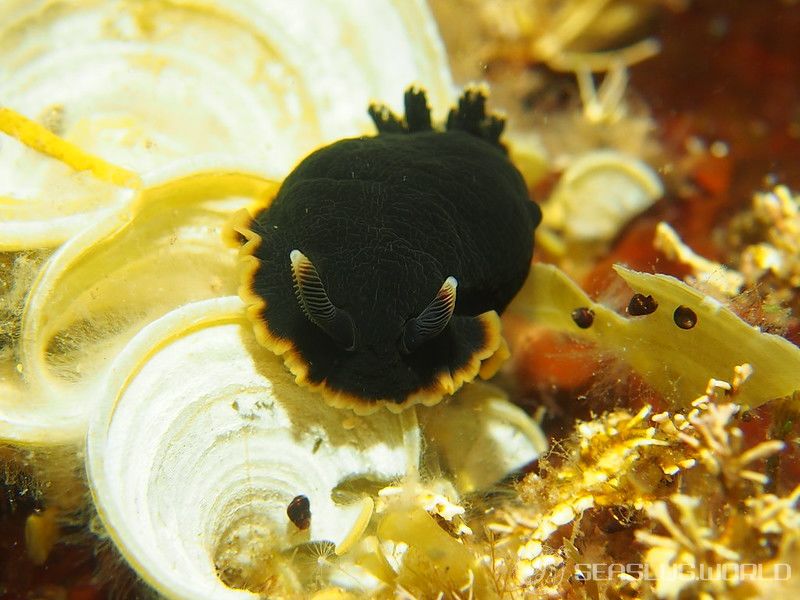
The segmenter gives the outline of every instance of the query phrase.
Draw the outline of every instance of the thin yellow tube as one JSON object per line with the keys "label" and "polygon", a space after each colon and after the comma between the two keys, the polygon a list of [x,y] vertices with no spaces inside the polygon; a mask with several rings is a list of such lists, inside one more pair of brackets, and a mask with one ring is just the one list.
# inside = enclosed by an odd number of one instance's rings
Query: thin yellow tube
{"label": "thin yellow tube", "polygon": [[123,187],[138,189],[141,185],[140,177],[134,172],[107,162],[100,158],[86,152],[77,146],[56,135],[41,125],[19,113],[7,107],[1,107],[0,112],[0,131],[15,138],[25,145],[35,150],[66,164],[77,171],[89,171],[97,178],[105,182]]}

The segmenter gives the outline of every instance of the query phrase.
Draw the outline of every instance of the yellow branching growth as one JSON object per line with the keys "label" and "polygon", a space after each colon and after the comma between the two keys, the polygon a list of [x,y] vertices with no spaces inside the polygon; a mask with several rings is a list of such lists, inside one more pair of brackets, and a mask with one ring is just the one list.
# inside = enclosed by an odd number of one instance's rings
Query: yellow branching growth
{"label": "yellow branching growth", "polygon": [[[737,420],[740,406],[732,402],[750,371],[748,364],[738,367],[731,383],[711,379],[704,394],[696,399],[687,412],[652,414],[649,406],[634,414],[621,409],[577,425],[573,436],[540,463],[538,473],[529,474],[519,486],[519,502],[496,514],[488,529],[493,535],[491,563],[496,580],[513,580],[516,586],[508,598],[533,593],[554,597],[591,597],[590,589],[611,594],[634,593],[640,597],[677,598],[684,591],[692,597],[738,598],[755,597],[766,583],[776,585],[797,556],[800,539],[799,487],[783,498],[764,491],[769,480],[758,465],[783,450],[783,441],[766,440],[746,448]],[[604,521],[611,513],[626,537],[622,558],[608,546]]]}
{"label": "yellow branching growth", "polygon": [[756,194],[754,198],[751,218],[753,227],[763,232],[763,241],[747,246],[741,256],[740,268],[749,284],[753,285],[769,274],[785,287],[796,288],[800,287],[800,195],[794,195],[786,186],[776,186],[772,192]]}

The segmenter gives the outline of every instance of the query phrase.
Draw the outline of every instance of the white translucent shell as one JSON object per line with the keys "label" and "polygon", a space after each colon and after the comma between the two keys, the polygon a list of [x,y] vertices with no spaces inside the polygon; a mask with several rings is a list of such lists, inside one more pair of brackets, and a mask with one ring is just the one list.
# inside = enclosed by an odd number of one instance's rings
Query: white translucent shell
{"label": "white translucent shell", "polygon": [[452,477],[452,482],[460,493],[468,493],[486,489],[506,476],[530,462],[532,456],[538,456],[548,448],[548,442],[538,425],[520,408],[510,402],[505,392],[496,386],[476,381],[467,385],[455,396],[419,412],[421,425],[426,436],[436,448],[442,463]]}
{"label": "white translucent shell", "polygon": [[[88,472],[96,506],[112,538],[141,575],[159,591],[171,597],[221,598],[235,595],[217,579],[214,556],[224,552],[226,544],[240,544],[239,555],[252,551],[254,563],[259,560],[259,543],[281,550],[305,540],[327,540],[341,546],[372,508],[369,501],[341,507],[331,499],[332,490],[346,478],[365,477],[387,482],[404,475],[407,466],[399,417],[383,412],[359,421],[357,427],[346,431],[342,422],[349,414],[327,407],[315,394],[296,385],[278,357],[260,350],[243,315],[243,304],[235,296],[188,305],[147,326],[115,361],[100,406],[92,420],[88,445]],[[301,532],[289,520],[285,511],[292,499],[300,494],[309,497],[312,517],[308,532]]]}
{"label": "white translucent shell", "polygon": [[[672,276],[639,272],[615,264],[614,269],[633,292],[652,297],[659,304],[653,313],[640,316],[623,316],[603,304],[594,301],[573,281],[555,266],[535,262],[524,285],[507,309],[507,314],[524,318],[536,324],[595,342],[600,348],[623,359],[673,406],[687,407],[697,398],[697,390],[704,390],[710,377],[723,380],[740,365],[748,363],[755,371],[737,393],[736,402],[746,407],[754,408],[772,399],[790,396],[800,389],[800,348],[785,338],[764,332],[746,322],[718,301]],[[674,322],[677,307],[689,308],[696,316],[696,326],[684,330]],[[572,316],[573,309],[586,307],[595,313],[589,328],[578,328]]]}
{"label": "white translucent shell", "polygon": [[[327,406],[317,394],[296,385],[279,358],[257,345],[238,298],[230,297],[189,304],[144,328],[116,359],[90,427],[87,451],[89,481],[97,510],[112,540],[140,575],[157,590],[169,598],[231,598],[244,594],[226,587],[217,576],[218,569],[268,570],[271,555],[306,541],[330,541],[338,554],[345,553],[360,537],[372,517],[373,499],[366,495],[338,505],[333,491],[345,482],[365,479],[387,485],[417,472],[421,448],[419,427],[413,419],[383,411],[362,417]],[[536,458],[545,446],[536,426],[491,386],[476,386],[461,404],[458,398],[425,414],[423,426],[428,453],[451,472],[456,481],[488,485]],[[300,531],[289,520],[285,510],[294,497],[302,494],[309,498],[312,517],[308,531]],[[437,432],[452,430],[447,439],[438,439]],[[463,453],[464,444],[470,444],[472,452]]]}
{"label": "white translucent shell", "polygon": [[657,174],[645,163],[632,156],[612,150],[599,150],[585,154],[573,162],[562,175],[556,188],[543,208],[544,223],[562,231],[568,240],[587,242],[607,242],[613,239],[629,221],[646,210],[663,195],[663,186]]}

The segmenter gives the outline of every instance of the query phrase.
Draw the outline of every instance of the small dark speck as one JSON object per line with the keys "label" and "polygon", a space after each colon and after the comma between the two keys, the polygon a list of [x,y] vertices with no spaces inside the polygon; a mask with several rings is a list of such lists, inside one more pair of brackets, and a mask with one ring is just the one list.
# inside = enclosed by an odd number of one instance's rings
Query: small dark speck
{"label": "small dark speck", "polygon": [[576,570],[574,574],[570,577],[570,581],[573,582],[581,583],[581,584],[586,582],[586,576],[583,572],[579,571]]}
{"label": "small dark speck", "polygon": [[652,314],[657,309],[658,304],[652,295],[645,295],[637,293],[633,295],[627,308],[627,313],[632,316],[640,316]]}
{"label": "small dark speck", "polygon": [[685,330],[692,329],[697,324],[697,315],[691,308],[681,305],[676,308],[673,314],[673,320],[678,327]]}
{"label": "small dark speck", "polygon": [[318,451],[321,446],[322,442],[322,438],[317,438],[312,449],[312,454],[314,454]]}
{"label": "small dark speck", "polygon": [[303,495],[298,495],[290,502],[287,508],[287,516],[296,527],[301,530],[306,530],[310,525],[311,515],[309,499]]}
{"label": "small dark speck", "polygon": [[583,329],[587,329],[593,324],[594,316],[594,312],[590,308],[584,307],[579,307],[572,311],[571,316],[577,326]]}

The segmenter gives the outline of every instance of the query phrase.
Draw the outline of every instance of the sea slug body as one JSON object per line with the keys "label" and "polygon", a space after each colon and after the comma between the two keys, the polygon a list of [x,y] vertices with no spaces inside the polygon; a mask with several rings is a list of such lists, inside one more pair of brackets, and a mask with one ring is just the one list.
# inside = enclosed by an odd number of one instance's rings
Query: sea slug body
{"label": "sea slug body", "polygon": [[532,258],[534,231],[542,216],[537,205],[530,200],[522,176],[509,159],[499,138],[505,121],[485,111],[486,95],[481,89],[467,88],[441,131],[433,127],[425,93],[411,88],[405,94],[405,118],[400,118],[381,105],[369,108],[378,130],[377,136],[344,139],[311,153],[284,181],[274,199],[254,215],[240,214],[231,223],[246,262],[241,292],[262,345],[282,356],[299,383],[319,390],[330,404],[367,414],[382,404],[396,412],[416,403],[433,404],[479,375],[491,377],[509,353],[501,334],[499,316],[526,280]]}

